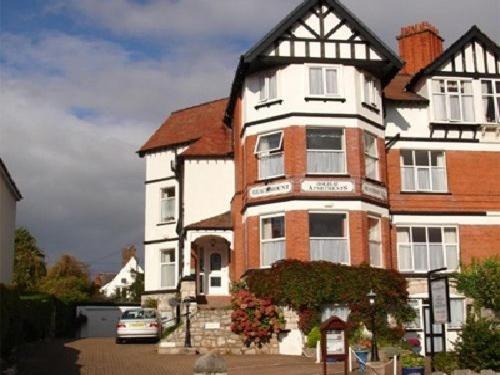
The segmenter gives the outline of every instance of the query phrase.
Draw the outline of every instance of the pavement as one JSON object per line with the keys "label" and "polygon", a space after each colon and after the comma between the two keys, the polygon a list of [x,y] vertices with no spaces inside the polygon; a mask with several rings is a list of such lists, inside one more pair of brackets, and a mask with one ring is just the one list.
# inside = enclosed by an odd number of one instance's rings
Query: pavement
{"label": "pavement", "polygon": [[[19,375],[193,375],[193,366],[198,356],[178,355],[159,355],[156,351],[157,347],[155,343],[139,342],[123,344],[116,344],[113,338],[91,338],[71,341],[57,340],[33,344],[26,348],[20,356]],[[309,358],[288,356],[248,356],[225,356],[229,375],[317,375],[322,374],[322,367]],[[342,373],[342,365],[329,365],[329,374]]]}

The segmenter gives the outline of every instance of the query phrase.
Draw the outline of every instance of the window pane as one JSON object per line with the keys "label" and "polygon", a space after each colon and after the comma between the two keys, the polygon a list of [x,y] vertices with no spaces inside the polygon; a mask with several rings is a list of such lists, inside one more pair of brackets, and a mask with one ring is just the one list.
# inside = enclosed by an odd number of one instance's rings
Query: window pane
{"label": "window pane", "polygon": [[475,120],[474,111],[474,104],[473,97],[471,96],[465,96],[463,97],[462,98],[463,120],[468,122],[472,122]]}
{"label": "window pane", "polygon": [[349,263],[347,244],[347,240],[343,239],[316,239],[310,238],[310,257],[312,261],[316,261],[321,260],[328,261],[336,263]]}
{"label": "window pane", "polygon": [[450,313],[451,321],[449,325],[452,327],[460,327],[463,325],[464,321],[464,307],[463,300],[461,299],[450,299]]}
{"label": "window pane", "polygon": [[472,94],[472,82],[470,81],[462,81],[461,84],[461,92],[465,94]]}
{"label": "window pane", "polygon": [[446,243],[449,244],[454,244],[457,242],[456,233],[456,228],[450,227],[446,227],[448,228],[444,228],[444,238]]}
{"label": "window pane", "polygon": [[413,248],[414,254],[414,269],[422,271],[422,270],[426,270],[428,269],[427,264],[427,245],[425,244],[414,244]]}
{"label": "window pane", "polygon": [[162,264],[161,267],[161,283],[162,287],[168,287],[175,286],[175,264]]}
{"label": "window pane", "polygon": [[338,93],[337,86],[337,71],[333,69],[327,69],[325,73],[326,75],[326,93],[329,94],[336,94]]}
{"label": "window pane", "polygon": [[315,95],[322,95],[324,94],[323,90],[322,73],[322,69],[320,68],[310,68],[309,72],[310,94]]}
{"label": "window pane", "polygon": [[264,152],[272,150],[276,150],[280,148],[281,142],[282,134],[283,133],[280,132],[267,135],[260,136],[258,141],[257,152]]}
{"label": "window pane", "polygon": [[270,239],[285,238],[285,225],[284,216],[277,216],[279,217],[264,218],[262,221],[262,239],[265,240]]}
{"label": "window pane", "polygon": [[459,100],[459,96],[455,95],[451,95],[449,98],[450,106],[450,119],[453,120],[461,120],[461,116]]}
{"label": "window pane", "polygon": [[275,73],[270,76],[269,75],[268,81],[269,89],[268,87],[269,92],[268,99],[273,99],[277,98],[277,82],[276,75]]}
{"label": "window pane", "polygon": [[259,178],[263,179],[271,177],[280,176],[284,174],[284,169],[283,156],[282,152],[277,154],[272,154],[265,156],[260,156],[259,161]]}
{"label": "window pane", "polygon": [[364,136],[365,153],[366,153],[372,156],[377,156],[376,140],[375,137],[369,134],[365,133]]}
{"label": "window pane", "polygon": [[415,190],[415,171],[414,167],[403,167],[401,172],[402,178],[402,189],[405,190]]}
{"label": "window pane", "polygon": [[434,269],[443,268],[444,266],[444,259],[443,248],[441,244],[435,245],[436,244],[432,244],[429,245],[429,249],[430,269]]}
{"label": "window pane", "polygon": [[369,244],[370,256],[370,265],[374,267],[381,267],[382,265],[381,247],[380,243],[371,243]]}
{"label": "window pane", "polygon": [[444,168],[433,168],[431,169],[432,177],[432,190],[437,191],[446,191],[446,177]]}
{"label": "window pane", "polygon": [[345,173],[345,152],[337,151],[311,151],[313,150],[307,152],[307,173]]}
{"label": "window pane", "polygon": [[410,241],[410,230],[411,229],[403,227],[405,228],[398,227],[400,228],[397,228],[397,240],[398,244],[401,243],[409,243]]}
{"label": "window pane", "polygon": [[493,92],[493,88],[492,81],[486,80],[482,80],[481,83],[482,93],[487,94],[492,94]]}
{"label": "window pane", "polygon": [[426,242],[426,228],[424,227],[413,227],[412,230],[412,241],[415,242]]}
{"label": "window pane", "polygon": [[375,218],[369,218],[369,240],[374,241],[380,241],[381,236],[380,235],[380,220]]}
{"label": "window pane", "polygon": [[265,84],[266,78],[264,77],[260,77],[259,80],[260,98],[261,101],[266,100],[267,96]]}
{"label": "window pane", "polygon": [[458,269],[459,265],[458,259],[457,246],[455,245],[447,245],[445,249],[446,249],[446,257],[447,269],[450,270],[454,270]]}
{"label": "window pane", "polygon": [[450,80],[448,81],[447,82],[447,91],[450,92],[458,92],[458,81],[454,80]]}
{"label": "window pane", "polygon": [[271,266],[275,262],[285,258],[285,240],[280,240],[282,241],[278,241],[266,242],[261,244],[262,248],[262,266],[267,267]]}
{"label": "window pane", "polygon": [[221,270],[222,266],[221,268],[222,263],[221,260],[221,255],[217,253],[213,253],[210,257],[210,268],[212,271],[216,270]]}
{"label": "window pane", "polygon": [[411,246],[409,245],[399,245],[398,250],[398,264],[399,270],[411,270],[412,268],[411,255]]}
{"label": "window pane", "polygon": [[415,151],[415,157],[416,165],[419,166],[429,166],[429,152],[427,151]]}
{"label": "window pane", "polygon": [[417,173],[418,189],[421,190],[430,190],[431,188],[430,173],[430,169],[428,168],[417,168]]}
{"label": "window pane", "polygon": [[368,103],[371,101],[371,96],[370,98],[371,90],[371,78],[365,75],[364,82],[364,101]]}
{"label": "window pane", "polygon": [[432,84],[433,92],[436,93],[444,93],[445,91],[445,81],[443,80],[432,80]]}
{"label": "window pane", "polygon": [[442,121],[447,119],[446,112],[446,99],[445,95],[441,94],[433,94],[433,101],[435,120]]}
{"label": "window pane", "polygon": [[175,262],[175,250],[167,250],[161,252],[161,263],[171,263]]}
{"label": "window pane", "polygon": [[221,277],[215,276],[217,277],[210,277],[210,286],[213,287],[220,287],[221,285]]}
{"label": "window pane", "polygon": [[307,143],[307,150],[342,150],[342,145],[343,129],[307,129],[306,133]]}
{"label": "window pane", "polygon": [[343,214],[321,214],[315,213],[309,215],[310,237],[339,237],[341,238],[345,237],[345,230],[344,225],[346,216]]}
{"label": "window pane", "polygon": [[401,150],[400,152],[403,165],[407,166],[411,166],[414,165],[413,160],[413,152],[409,150]]}
{"label": "window pane", "polygon": [[495,88],[496,94],[500,94],[500,80],[496,80],[495,83]]}
{"label": "window pane", "polygon": [[483,97],[483,104],[486,122],[495,122],[496,120],[494,97],[492,96],[488,96],[490,97]]}
{"label": "window pane", "polygon": [[443,167],[444,165],[444,153],[442,152],[431,151],[431,164],[432,166],[436,166]]}
{"label": "window pane", "polygon": [[442,235],[441,228],[439,227],[430,227],[432,228],[428,228],[428,230],[429,242],[440,243],[442,243]]}

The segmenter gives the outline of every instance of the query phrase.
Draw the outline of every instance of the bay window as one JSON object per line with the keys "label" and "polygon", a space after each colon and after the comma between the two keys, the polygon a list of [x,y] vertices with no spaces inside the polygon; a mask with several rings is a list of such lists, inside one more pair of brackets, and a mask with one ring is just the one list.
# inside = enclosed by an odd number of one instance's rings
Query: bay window
{"label": "bay window", "polygon": [[315,261],[323,260],[338,263],[349,264],[350,260],[348,250],[348,243],[346,223],[346,214],[340,213],[309,213],[309,220],[310,246],[310,260]]}
{"label": "bay window", "polygon": [[327,128],[311,128],[306,130],[307,158],[307,173],[312,174],[346,174],[346,163],[345,148],[344,133],[343,129]]}
{"label": "bay window", "polygon": [[176,279],[175,271],[176,267],[176,258],[175,249],[168,249],[166,250],[162,250],[160,256],[160,270],[161,288],[176,288],[175,278]]}
{"label": "bay window", "polygon": [[285,258],[285,218],[283,214],[278,216],[266,217],[261,218],[261,267],[270,267],[275,262]]}
{"label": "bay window", "polygon": [[170,187],[168,188],[161,188],[161,206],[160,221],[163,223],[175,220],[175,187]]}
{"label": "bay window", "polygon": [[313,96],[339,96],[339,87],[338,82],[339,72],[338,68],[324,67],[314,66],[309,68],[309,94]]}
{"label": "bay window", "polygon": [[383,263],[382,258],[382,251],[381,228],[381,222],[380,218],[370,217],[368,219],[369,228],[369,232],[368,236],[369,240],[370,264],[373,267],[382,267]]}
{"label": "bay window", "polygon": [[474,101],[472,89],[472,80],[442,79],[432,79],[432,96],[434,111],[434,117],[436,121],[475,122],[474,107]]}
{"label": "bay window", "polygon": [[259,79],[260,101],[263,102],[275,99],[277,98],[277,74],[274,70],[273,72],[269,72],[263,75]]}
{"label": "bay window", "polygon": [[366,177],[375,180],[379,180],[379,159],[377,146],[376,137],[368,133],[364,133],[364,144],[365,166],[365,171]]}
{"label": "bay window", "polygon": [[491,123],[496,122],[500,122],[500,80],[481,80],[482,94],[483,109],[484,113],[484,118],[485,122]]}
{"label": "bay window", "polygon": [[447,192],[447,187],[445,161],[445,152],[439,151],[405,150],[401,150],[401,170],[402,190],[409,191]]}
{"label": "bay window", "polygon": [[258,159],[259,171],[259,179],[266,179],[284,175],[284,164],[282,146],[283,133],[281,131],[273,133],[258,136],[255,148],[255,153]]}
{"label": "bay window", "polygon": [[403,226],[397,228],[398,269],[402,272],[426,272],[430,270],[446,267],[448,271],[453,271],[457,269],[459,264],[457,233],[456,227],[425,226]]}

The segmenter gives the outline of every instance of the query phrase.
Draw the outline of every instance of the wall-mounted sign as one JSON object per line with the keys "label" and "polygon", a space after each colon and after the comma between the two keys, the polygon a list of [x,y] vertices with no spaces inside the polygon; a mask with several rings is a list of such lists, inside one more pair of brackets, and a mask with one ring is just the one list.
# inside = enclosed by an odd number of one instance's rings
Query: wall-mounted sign
{"label": "wall-mounted sign", "polygon": [[206,322],[205,325],[205,329],[220,329],[220,322]]}
{"label": "wall-mounted sign", "polygon": [[254,187],[249,190],[249,194],[251,198],[255,198],[268,196],[284,194],[288,193],[292,191],[292,186],[291,182],[284,182],[280,183],[272,184],[262,186]]}
{"label": "wall-mounted sign", "polygon": [[448,294],[447,279],[445,278],[440,278],[435,280],[431,280],[432,308],[433,308],[434,322],[436,324],[443,324],[447,323],[448,319],[448,302],[449,298]]}
{"label": "wall-mounted sign", "polygon": [[367,182],[363,182],[362,187],[362,193],[376,198],[382,200],[387,200],[387,192],[386,188]]}
{"label": "wall-mounted sign", "polygon": [[306,180],[301,182],[301,190],[305,192],[335,192],[339,193],[344,192],[354,192],[354,183],[350,180],[343,180],[339,181],[333,180]]}

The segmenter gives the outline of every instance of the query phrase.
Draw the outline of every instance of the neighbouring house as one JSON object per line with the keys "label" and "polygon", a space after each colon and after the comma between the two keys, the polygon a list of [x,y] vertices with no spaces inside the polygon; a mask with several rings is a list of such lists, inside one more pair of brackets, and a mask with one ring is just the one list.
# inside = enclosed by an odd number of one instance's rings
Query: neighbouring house
{"label": "neighbouring house", "polygon": [[[107,297],[123,296],[128,298],[130,295],[129,289],[136,279],[137,274],[143,274],[144,271],[138,262],[136,255],[136,248],[132,246],[122,250],[122,269],[104,285],[100,288],[100,292]],[[103,281],[110,277],[112,275],[106,273],[101,276]]]}
{"label": "neighbouring house", "polygon": [[[368,262],[374,267],[396,269],[408,278],[411,302],[418,317],[406,330],[423,341],[423,352],[429,352],[432,338],[437,351],[450,349],[465,318],[466,299],[451,289],[451,323],[429,335],[429,299],[425,278],[426,271],[442,267],[453,273],[472,259],[500,253],[500,47],[475,25],[445,50],[438,29],[426,22],[402,28],[399,37],[399,57],[366,26],[337,0],[306,0],[241,57],[228,97],[174,112],[138,151],[146,160],[145,255],[145,295],[159,299],[161,309],[171,310],[170,299],[176,295],[198,297],[198,302],[229,295],[231,281],[237,281],[250,269],[269,267],[279,259],[322,260],[352,265]],[[341,316],[349,314],[341,307],[325,307],[325,319],[334,314]],[[301,338],[293,329],[288,337]]]}
{"label": "neighbouring house", "polygon": [[16,204],[23,198],[2,159],[0,157],[0,283],[7,284],[12,284],[14,261],[14,254],[15,250],[14,246],[16,214]]}

